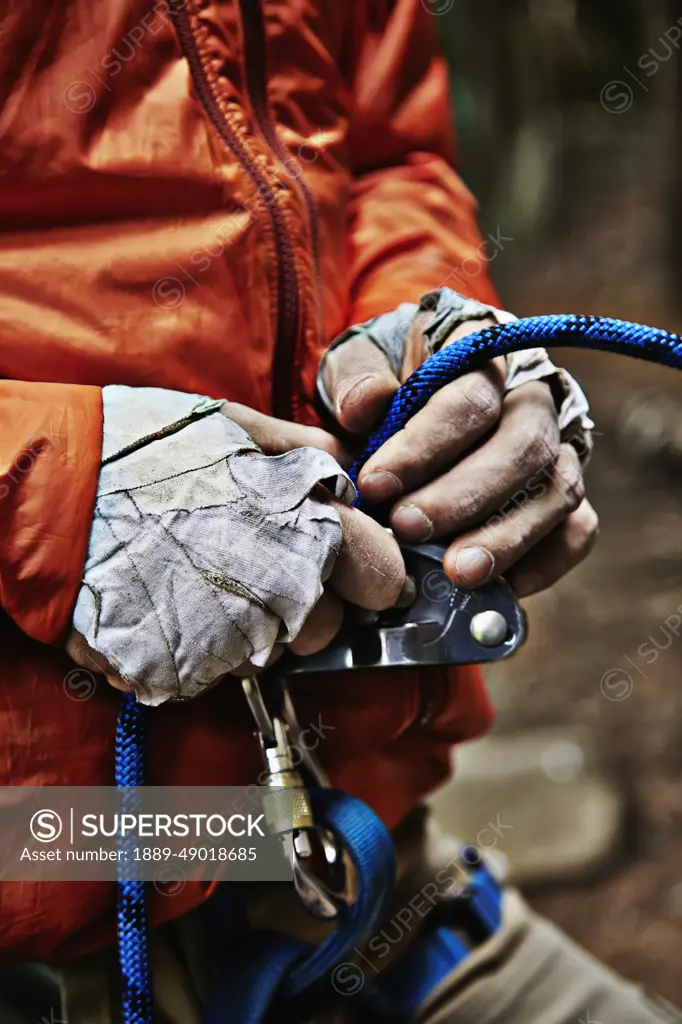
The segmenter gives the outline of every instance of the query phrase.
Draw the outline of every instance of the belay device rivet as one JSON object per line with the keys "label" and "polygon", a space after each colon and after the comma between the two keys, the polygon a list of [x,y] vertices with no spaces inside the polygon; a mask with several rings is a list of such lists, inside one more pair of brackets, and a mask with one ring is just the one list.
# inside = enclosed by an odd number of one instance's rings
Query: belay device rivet
{"label": "belay device rivet", "polygon": [[500,612],[493,610],[487,610],[474,615],[470,624],[470,632],[474,639],[484,647],[495,647],[503,643],[506,639],[509,631],[509,627],[506,619]]}
{"label": "belay device rivet", "polygon": [[420,545],[400,545],[406,569],[406,581],[402,592],[394,607],[383,611],[369,611],[350,605],[346,607],[342,627],[334,638],[322,651],[304,657],[286,653],[278,664],[279,672],[291,681],[299,674],[436,665],[462,665],[496,661],[509,656],[524,641],[526,629],[524,614],[512,590],[502,578],[491,580],[472,591],[453,584],[442,566],[448,545],[441,543],[429,543]]}

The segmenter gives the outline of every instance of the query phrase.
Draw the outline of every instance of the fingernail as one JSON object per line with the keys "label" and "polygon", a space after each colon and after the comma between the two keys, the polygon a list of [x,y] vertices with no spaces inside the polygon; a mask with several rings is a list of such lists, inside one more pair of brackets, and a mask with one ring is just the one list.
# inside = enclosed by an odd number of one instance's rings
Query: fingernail
{"label": "fingernail", "polygon": [[341,413],[342,411],[359,403],[362,399],[367,382],[373,379],[373,374],[365,374],[358,377],[350,378],[345,384],[341,385],[336,397],[336,405],[337,413]]}
{"label": "fingernail", "polygon": [[455,558],[455,573],[461,583],[468,586],[474,586],[484,582],[491,574],[494,567],[494,559],[491,553],[482,547],[465,547],[457,552]]}
{"label": "fingernail", "polygon": [[391,518],[392,526],[409,540],[418,541],[425,541],[433,534],[433,525],[430,519],[417,506],[408,504],[399,507],[393,514]]}
{"label": "fingernail", "polygon": [[402,484],[398,477],[388,471],[373,471],[363,478],[360,487],[361,493],[371,500],[377,502],[387,500],[398,495],[402,492]]}

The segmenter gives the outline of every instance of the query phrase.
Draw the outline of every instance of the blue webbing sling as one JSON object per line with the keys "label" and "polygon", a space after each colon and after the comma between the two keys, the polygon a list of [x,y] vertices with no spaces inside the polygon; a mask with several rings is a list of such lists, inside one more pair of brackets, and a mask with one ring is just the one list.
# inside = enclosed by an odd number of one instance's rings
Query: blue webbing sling
{"label": "blue webbing sling", "polygon": [[[252,933],[239,940],[240,952],[208,1013],[207,1024],[258,1024],[264,1019],[276,996],[279,1007],[304,992],[335,965],[372,930],[384,914],[393,885],[395,861],[391,837],[374,813],[354,797],[331,790],[318,789],[310,792],[318,822],[339,835],[356,867],[358,879],[358,900],[340,916],[335,932],[317,948],[276,933]],[[534,347],[586,348],[630,356],[682,370],[682,342],[678,334],[615,319],[575,315],[554,315],[522,319],[476,332],[435,353],[398,390],[386,417],[349,473],[355,483],[362,464],[419,411],[439,388],[495,357]],[[145,882],[125,878],[125,864],[119,878],[117,915],[125,1024],[152,1024],[152,1001],[145,891]],[[145,785],[145,730],[150,711],[128,694],[122,700],[116,739],[116,781],[119,788]]]}

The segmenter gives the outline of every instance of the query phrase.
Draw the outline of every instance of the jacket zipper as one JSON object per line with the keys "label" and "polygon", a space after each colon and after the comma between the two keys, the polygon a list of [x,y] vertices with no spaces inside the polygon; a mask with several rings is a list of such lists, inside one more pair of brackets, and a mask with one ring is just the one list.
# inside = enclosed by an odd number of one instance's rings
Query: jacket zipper
{"label": "jacket zipper", "polygon": [[[300,189],[307,210],[313,251],[318,312],[318,332],[321,324],[317,212],[313,197],[287,150],[280,142],[270,118],[267,96],[265,66],[266,39],[261,0],[239,0],[244,37],[244,61],[248,94],[255,120],[271,150],[287,169],[292,180]],[[449,694],[449,679],[446,671],[442,669],[432,673],[426,681],[420,673],[419,687],[420,699],[415,724],[423,728],[439,718],[446,706]],[[278,390],[280,384],[286,384],[292,393],[295,364],[295,335],[291,346],[278,345],[274,369],[274,388]]]}
{"label": "jacket zipper", "polygon": [[[293,420],[297,404],[294,394],[293,381],[294,357],[298,331],[298,282],[292,242],[289,235],[284,214],[267,177],[258,166],[239,135],[226,120],[213,93],[200,55],[192,28],[187,5],[177,6],[171,4],[170,11],[183,53],[188,63],[197,94],[210,120],[221,138],[253,183],[271,218],[274,233],[277,258],[278,297],[277,320],[277,335],[273,374],[272,406],[274,415],[287,420]],[[239,0],[246,34],[246,17],[247,5],[244,0]],[[247,59],[245,60],[248,88],[250,77]],[[264,80],[264,54],[262,63]]]}
{"label": "jacket zipper", "polygon": [[[179,7],[171,6],[170,11],[183,54],[187,60],[198,97],[216,131],[253,183],[271,218],[274,233],[278,268],[277,338],[273,370],[272,403],[274,416],[293,421],[298,405],[293,384],[299,308],[298,283],[293,247],[284,213],[268,180],[237,133],[226,120],[213,93],[200,56],[185,4]],[[260,0],[238,0],[244,34],[244,62],[247,90],[256,123],[272,151],[282,162],[300,189],[309,218],[318,301],[318,325],[320,321],[319,238],[315,201],[307,185],[300,177],[290,155],[280,143],[270,119],[267,100],[265,68],[265,35]],[[428,693],[420,679],[421,699],[414,726],[423,727],[439,716],[447,703],[449,684],[446,673],[442,672],[435,687]]]}
{"label": "jacket zipper", "polygon": [[267,144],[286,169],[294,189],[298,189],[307,211],[315,278],[318,336],[322,335],[321,291],[319,253],[319,236],[317,210],[315,200],[296,163],[278,137],[270,115],[267,92],[265,62],[266,38],[261,0],[239,0],[244,37],[245,63],[248,92],[254,117]]}

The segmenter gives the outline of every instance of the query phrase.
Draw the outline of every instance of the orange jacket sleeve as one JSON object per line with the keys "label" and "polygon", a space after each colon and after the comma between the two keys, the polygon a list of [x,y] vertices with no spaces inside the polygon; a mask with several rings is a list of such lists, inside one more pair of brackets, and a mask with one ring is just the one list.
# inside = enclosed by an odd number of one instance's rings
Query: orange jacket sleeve
{"label": "orange jacket sleeve", "polygon": [[355,112],[350,125],[349,146],[355,175],[351,208],[352,322],[360,322],[443,285],[485,302],[500,304],[487,273],[486,251],[477,226],[475,201],[454,169],[455,155],[447,66],[438,50],[434,15],[430,14],[422,0],[370,0],[363,24],[356,25],[357,38],[362,40],[356,61],[354,79]]}
{"label": "orange jacket sleeve", "polygon": [[68,627],[80,584],[87,549],[101,458],[102,413],[101,390],[97,387],[0,380],[0,606],[27,635],[46,643],[59,643]]}

